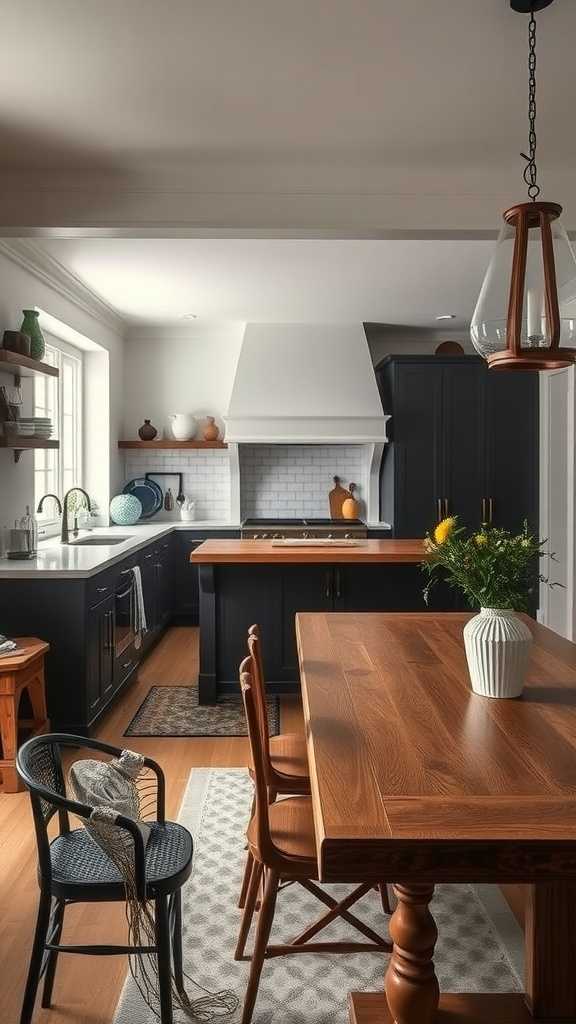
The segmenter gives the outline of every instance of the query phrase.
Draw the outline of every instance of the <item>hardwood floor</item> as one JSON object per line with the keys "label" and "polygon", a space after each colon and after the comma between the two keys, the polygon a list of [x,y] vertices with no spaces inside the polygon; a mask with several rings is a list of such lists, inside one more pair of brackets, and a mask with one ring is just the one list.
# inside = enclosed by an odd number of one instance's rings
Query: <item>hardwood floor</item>
{"label": "hardwood floor", "polygon": [[[167,779],[167,816],[176,817],[184,788],[192,768],[201,766],[230,767],[246,765],[248,741],[244,738],[123,738],[124,731],[151,685],[194,684],[198,674],[198,637],[196,628],[178,627],[169,630],[139,670],[137,679],[104,719],[95,733],[96,737],[120,746],[129,746],[151,756],[162,764]],[[0,1020],[5,1024],[17,1024],[37,906],[36,851],[28,795],[24,793],[10,795],[0,793],[0,833],[2,844],[0,879],[0,974]],[[99,958],[61,955],[54,988],[53,1008],[49,1010],[36,1009],[34,1024],[107,1024],[111,1022],[126,970],[126,959],[122,957]],[[72,906],[67,912],[63,940],[73,942],[125,941],[126,929],[122,906],[110,904]],[[282,730],[295,731],[302,729],[301,711],[296,699],[286,699],[282,704]]]}

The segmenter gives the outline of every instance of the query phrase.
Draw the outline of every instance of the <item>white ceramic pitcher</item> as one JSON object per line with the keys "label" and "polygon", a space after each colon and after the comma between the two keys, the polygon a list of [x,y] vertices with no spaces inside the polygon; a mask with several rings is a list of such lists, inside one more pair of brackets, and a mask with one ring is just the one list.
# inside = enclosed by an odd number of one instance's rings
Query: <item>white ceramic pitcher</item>
{"label": "white ceramic pitcher", "polygon": [[193,439],[196,431],[196,420],[194,416],[190,414],[171,414],[169,417],[171,429],[174,439],[181,441],[185,441]]}

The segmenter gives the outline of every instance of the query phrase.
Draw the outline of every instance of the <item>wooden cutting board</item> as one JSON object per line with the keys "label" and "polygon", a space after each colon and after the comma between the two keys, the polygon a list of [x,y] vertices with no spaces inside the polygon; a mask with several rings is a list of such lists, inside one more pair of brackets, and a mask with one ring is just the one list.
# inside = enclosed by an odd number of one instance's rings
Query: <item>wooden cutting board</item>
{"label": "wooden cutting board", "polygon": [[333,519],[343,519],[342,505],[345,500],[351,497],[350,491],[342,487],[338,476],[334,476],[333,480],[335,485],[333,489],[329,492],[329,497],[330,517]]}

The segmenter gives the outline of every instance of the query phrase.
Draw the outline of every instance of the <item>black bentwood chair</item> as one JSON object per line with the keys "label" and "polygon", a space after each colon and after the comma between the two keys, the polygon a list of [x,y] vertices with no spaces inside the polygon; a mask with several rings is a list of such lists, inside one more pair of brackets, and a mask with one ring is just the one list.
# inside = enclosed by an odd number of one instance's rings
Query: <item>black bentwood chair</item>
{"label": "black bentwood chair", "polygon": [[[17,757],[17,769],[30,794],[38,848],[40,897],[37,921],[20,1020],[20,1024],[31,1024],[39,981],[45,976],[41,1006],[50,1007],[57,959],[60,952],[102,955],[139,953],[157,955],[162,1024],[173,1024],[171,986],[172,964],[177,991],[184,991],[182,962],[181,911],[181,887],[191,874],[193,844],[191,835],[183,826],[165,820],[165,782],[161,766],[147,757],[143,764],[155,777],[155,821],[146,821],[152,829],[145,849],[140,831],[132,819],[119,816],[116,824],[130,834],[134,842],[136,892],[139,900],[149,900],[154,904],[155,944],[150,946],[88,945],[60,945],[65,909],[69,904],[81,902],[125,902],[125,887],[118,869],[83,828],[70,829],[69,814],[88,820],[93,808],[67,798],[62,761],[62,748],[86,748],[116,757],[121,755],[121,749],[90,739],[63,734],[46,734],[31,739],[20,748]],[[58,835],[50,842],[47,825],[57,813],[59,821]]]}

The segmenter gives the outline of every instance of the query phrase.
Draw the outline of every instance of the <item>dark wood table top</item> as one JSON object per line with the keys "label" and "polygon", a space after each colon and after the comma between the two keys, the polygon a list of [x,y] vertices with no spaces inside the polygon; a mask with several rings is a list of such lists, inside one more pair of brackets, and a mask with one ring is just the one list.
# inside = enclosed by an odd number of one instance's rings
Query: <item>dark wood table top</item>
{"label": "dark wood table top", "polygon": [[469,615],[458,613],[302,613],[297,615],[297,632],[320,871],[323,878],[352,877],[362,863],[365,878],[415,878],[436,881],[536,881],[576,875],[576,645],[527,618],[535,639],[524,697],[516,700],[490,700],[471,693],[462,636]]}
{"label": "dark wood table top", "polygon": [[267,540],[214,539],[202,542],[190,555],[190,562],[211,564],[272,563],[330,564],[343,563],[419,563],[425,558],[425,551],[422,539],[387,539],[381,540],[371,539],[361,540],[357,546],[278,546]]}

